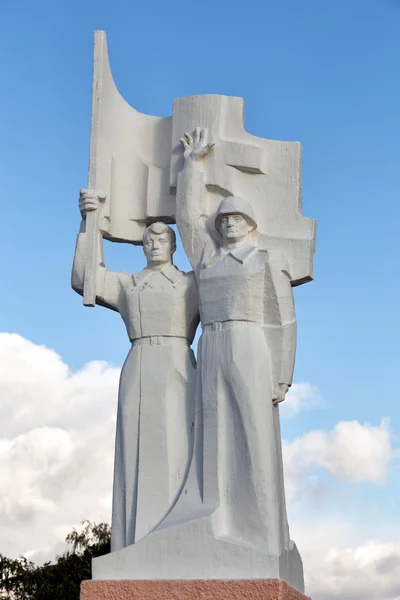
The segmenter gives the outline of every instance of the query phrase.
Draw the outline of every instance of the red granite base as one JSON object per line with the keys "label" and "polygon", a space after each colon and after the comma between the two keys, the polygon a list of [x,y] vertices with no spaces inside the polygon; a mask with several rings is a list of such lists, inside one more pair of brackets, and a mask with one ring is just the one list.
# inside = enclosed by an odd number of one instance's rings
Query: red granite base
{"label": "red granite base", "polygon": [[82,581],[80,600],[309,600],[308,598],[281,580],[272,579],[264,580],[164,580],[128,580],[114,581],[110,580]]}

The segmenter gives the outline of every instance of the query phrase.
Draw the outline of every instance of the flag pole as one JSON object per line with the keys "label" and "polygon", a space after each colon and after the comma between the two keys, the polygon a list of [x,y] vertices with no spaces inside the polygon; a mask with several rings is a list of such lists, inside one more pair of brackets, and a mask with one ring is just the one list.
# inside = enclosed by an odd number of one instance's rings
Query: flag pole
{"label": "flag pole", "polygon": [[[100,115],[103,72],[103,62],[106,55],[106,35],[104,31],[95,31],[94,38],[94,54],[92,100],[91,128],[88,180],[88,189],[91,190],[98,196],[99,200],[105,200],[104,195],[100,195],[97,185],[97,166],[100,126]],[[96,274],[99,261],[99,237],[102,235],[100,230],[102,218],[102,204],[100,201],[97,210],[93,211],[89,211],[86,215],[85,235],[86,239],[86,254],[83,293],[83,304],[86,306],[95,306],[96,296]]]}

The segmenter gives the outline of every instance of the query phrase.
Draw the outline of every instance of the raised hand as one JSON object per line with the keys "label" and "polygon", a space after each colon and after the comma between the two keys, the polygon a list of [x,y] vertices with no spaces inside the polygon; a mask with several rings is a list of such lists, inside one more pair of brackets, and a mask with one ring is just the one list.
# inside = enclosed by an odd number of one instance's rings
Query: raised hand
{"label": "raised hand", "polygon": [[190,133],[185,133],[183,137],[179,140],[184,148],[184,159],[187,160],[190,158],[194,160],[200,160],[209,155],[215,143],[213,142],[208,142],[209,133],[207,128],[200,129],[200,127],[196,127],[193,138]]}

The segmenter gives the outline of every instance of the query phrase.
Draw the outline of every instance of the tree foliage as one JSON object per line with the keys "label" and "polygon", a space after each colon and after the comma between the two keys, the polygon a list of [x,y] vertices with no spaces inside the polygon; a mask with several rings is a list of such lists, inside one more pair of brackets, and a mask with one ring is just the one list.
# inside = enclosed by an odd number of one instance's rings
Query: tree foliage
{"label": "tree foliage", "polygon": [[57,556],[54,561],[38,566],[24,557],[10,559],[0,554],[0,600],[79,600],[81,580],[91,579],[91,559],[106,554],[110,552],[110,526],[106,523],[93,523],[89,521],[84,521],[82,531],[74,529],[67,535],[66,542],[70,547],[64,554]]}

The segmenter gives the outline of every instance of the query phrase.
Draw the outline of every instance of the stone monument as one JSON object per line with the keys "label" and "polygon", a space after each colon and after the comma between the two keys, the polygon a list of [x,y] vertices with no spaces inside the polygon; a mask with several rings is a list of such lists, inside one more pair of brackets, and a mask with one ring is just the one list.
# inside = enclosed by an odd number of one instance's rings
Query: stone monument
{"label": "stone monument", "polygon": [[[121,98],[110,74],[105,33],[96,31],[89,178],[88,189],[80,191],[80,210],[83,217],[75,254],[72,284],[87,306],[102,305],[121,313],[132,345],[121,374],[118,407],[112,518],[112,553],[93,560],[93,580],[82,584],[81,599],[202,597],[302,598],[304,588],[302,561],[288,530],[283,475],[279,406],[292,382],[296,343],[296,324],[292,288],[313,279],[312,263],[315,246],[315,221],[301,215],[301,151],[299,143],[267,140],[250,135],[243,129],[243,102],[241,98],[210,95],[186,97],[174,101],[172,117],[158,118],[138,113]],[[105,268],[102,255],[102,238],[144,246],[148,267],[138,274],[112,273]],[[176,224],[193,272],[183,274],[171,263],[176,241],[172,223]],[[196,361],[190,348],[200,316],[202,331]]]}

